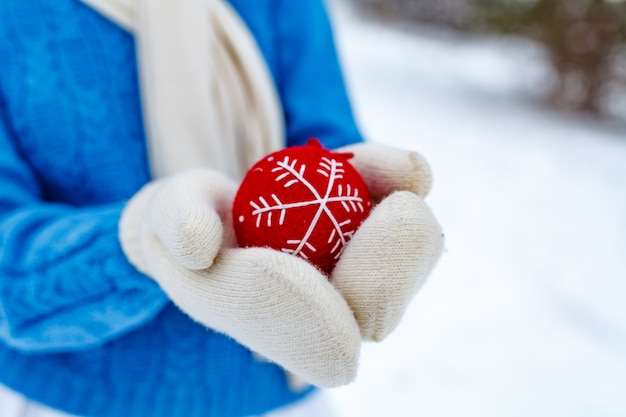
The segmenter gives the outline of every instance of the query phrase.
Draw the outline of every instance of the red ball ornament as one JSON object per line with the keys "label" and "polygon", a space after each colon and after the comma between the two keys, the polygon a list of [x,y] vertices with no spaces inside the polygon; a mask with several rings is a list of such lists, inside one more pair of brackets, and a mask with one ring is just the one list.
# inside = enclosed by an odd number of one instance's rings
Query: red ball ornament
{"label": "red ball ornament", "polygon": [[330,273],[347,243],[369,213],[371,206],[368,190],[361,176],[348,161],[352,154],[333,152],[323,148],[317,139],[312,138],[307,145],[288,148],[271,154],[255,164],[246,174],[235,197],[232,211],[234,229],[239,245],[243,247],[268,247],[297,256],[309,261],[325,273]]}

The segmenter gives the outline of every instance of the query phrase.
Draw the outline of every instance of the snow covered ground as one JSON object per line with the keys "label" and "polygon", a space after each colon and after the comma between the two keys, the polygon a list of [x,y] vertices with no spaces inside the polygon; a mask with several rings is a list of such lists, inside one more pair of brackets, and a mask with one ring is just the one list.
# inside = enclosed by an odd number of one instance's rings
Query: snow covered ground
{"label": "snow covered ground", "polygon": [[359,377],[354,384],[329,391],[342,417],[472,417],[626,416],[626,129],[558,114],[531,103],[538,84],[532,84],[543,72],[535,50],[517,47],[515,43],[448,39],[407,33],[359,21],[342,9],[333,9],[337,37],[356,113],[368,138],[419,151],[430,160],[435,176],[434,190],[428,199],[447,236],[447,249],[437,269],[417,297],[397,331],[383,343],[365,345]]}

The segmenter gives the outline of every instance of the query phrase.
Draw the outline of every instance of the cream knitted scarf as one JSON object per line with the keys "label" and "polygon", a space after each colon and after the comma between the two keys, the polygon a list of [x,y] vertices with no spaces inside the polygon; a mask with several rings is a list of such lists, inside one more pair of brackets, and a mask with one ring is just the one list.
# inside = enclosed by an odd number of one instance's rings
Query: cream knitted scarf
{"label": "cream knitted scarf", "polygon": [[255,162],[266,154],[282,147],[284,131],[282,111],[271,75],[252,35],[232,7],[223,0],[81,0],[134,35],[136,41],[143,109],[152,174],[156,178],[166,176],[188,168],[203,166],[215,169],[236,179],[241,179],[245,171]]}

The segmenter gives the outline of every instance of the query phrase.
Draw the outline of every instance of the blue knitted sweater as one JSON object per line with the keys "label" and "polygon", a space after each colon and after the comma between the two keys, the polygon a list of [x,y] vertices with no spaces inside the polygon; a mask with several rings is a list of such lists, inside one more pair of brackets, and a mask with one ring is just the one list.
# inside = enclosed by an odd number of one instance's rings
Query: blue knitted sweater
{"label": "blue knitted sweater", "polygon": [[[0,382],[36,401],[75,415],[101,417],[223,417],[259,414],[291,402],[307,394],[290,391],[282,370],[273,364],[256,361],[249,351],[225,336],[194,323],[169,302],[155,282],[139,273],[127,262],[117,239],[118,220],[125,202],[150,179],[139,97],[133,37],[77,0],[1,0],[0,5]],[[329,148],[362,140],[353,120],[333,41],[328,19],[321,0],[231,0],[255,36],[275,80],[284,107],[287,145],[302,144],[311,136],[320,137]]]}

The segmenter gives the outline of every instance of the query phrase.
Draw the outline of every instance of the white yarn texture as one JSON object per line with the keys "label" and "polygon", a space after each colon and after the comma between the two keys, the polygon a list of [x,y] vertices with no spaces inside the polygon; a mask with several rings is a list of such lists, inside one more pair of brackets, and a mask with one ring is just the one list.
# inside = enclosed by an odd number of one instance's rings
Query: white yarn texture
{"label": "white yarn texture", "polygon": [[233,248],[224,231],[230,208],[227,202],[231,201],[237,186],[226,177],[209,170],[197,169],[154,182],[142,189],[125,208],[120,224],[120,238],[125,253],[136,267],[157,281],[173,302],[199,323],[230,336],[255,352],[279,364],[305,381],[319,386],[330,387],[347,384],[356,377],[361,340],[359,328],[352,311],[343,297],[315,267],[296,257],[270,249],[258,248]]}
{"label": "white yarn texture", "polygon": [[374,144],[364,143],[343,147],[338,151],[354,153],[351,162],[364,179],[373,199],[380,201],[347,245],[332,273],[332,281],[351,307],[358,322],[364,340],[381,341],[397,327],[409,303],[431,273],[444,248],[444,240],[441,228],[431,211],[422,199],[429,193],[432,183],[431,170],[424,157],[417,153]]}
{"label": "white yarn texture", "polygon": [[[158,282],[174,303],[195,320],[206,326],[226,334],[306,381],[319,386],[332,387],[347,384],[356,378],[361,340],[381,341],[397,327],[409,303],[432,270],[443,249],[443,236],[439,225],[421,197],[430,187],[430,180],[408,180],[430,171],[418,154],[367,144],[360,144],[344,149],[353,152],[355,166],[365,173],[364,178],[377,178],[391,194],[373,195],[381,200],[347,245],[329,280],[314,267],[302,259],[270,249],[259,248],[235,249],[229,210],[237,187],[236,182],[210,169],[195,169],[153,182],[142,189],[125,208],[120,224],[120,238],[124,251],[135,266]],[[388,161],[380,166],[378,159]]]}

